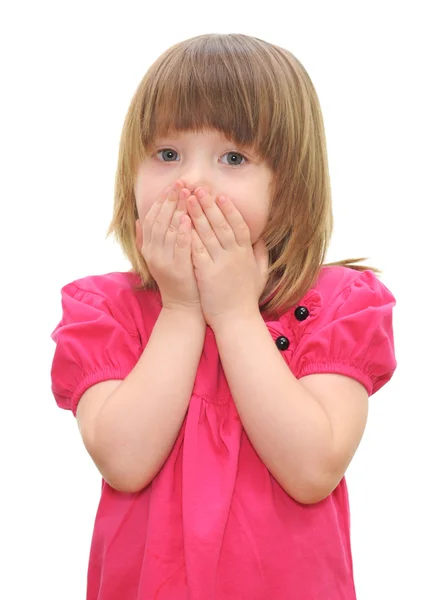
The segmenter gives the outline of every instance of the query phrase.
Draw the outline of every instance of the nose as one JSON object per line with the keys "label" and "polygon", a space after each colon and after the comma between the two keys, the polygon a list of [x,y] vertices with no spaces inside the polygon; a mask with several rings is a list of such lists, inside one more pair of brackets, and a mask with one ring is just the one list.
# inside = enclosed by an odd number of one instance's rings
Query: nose
{"label": "nose", "polygon": [[209,194],[213,193],[213,186],[210,174],[204,167],[200,167],[197,165],[191,167],[187,169],[181,174],[180,179],[184,182],[185,186],[191,193],[195,193],[198,188],[204,188]]}

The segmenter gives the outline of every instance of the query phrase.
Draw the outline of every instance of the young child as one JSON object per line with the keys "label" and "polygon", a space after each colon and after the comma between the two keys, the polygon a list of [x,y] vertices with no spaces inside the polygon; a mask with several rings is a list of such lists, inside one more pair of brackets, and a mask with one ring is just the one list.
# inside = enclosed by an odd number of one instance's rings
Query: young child
{"label": "young child", "polygon": [[52,366],[52,390],[58,405],[75,413],[85,446],[104,479],[94,530],[88,572],[87,600],[354,600],[355,592],[350,541],[348,496],[344,474],[362,438],[367,416],[368,398],[389,380],[395,368],[392,327],[393,296],[372,271],[348,261],[323,265],[331,230],[331,200],[323,121],[316,92],[305,69],[289,51],[245,35],[202,35],[173,46],[152,65],[135,93],[123,128],[117,172],[114,214],[111,227],[132,265],[132,271],[90,276],[70,283],[62,289],[63,316],[51,337],[57,343]]}

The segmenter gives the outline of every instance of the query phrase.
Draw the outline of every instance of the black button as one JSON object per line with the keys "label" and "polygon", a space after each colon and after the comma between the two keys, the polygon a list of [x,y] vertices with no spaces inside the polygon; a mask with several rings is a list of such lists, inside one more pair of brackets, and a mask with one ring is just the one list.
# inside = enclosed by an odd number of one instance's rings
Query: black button
{"label": "black button", "polygon": [[278,349],[282,351],[288,349],[290,343],[287,337],[283,336],[281,336],[276,339],[276,345],[278,348]]}
{"label": "black button", "polygon": [[309,314],[309,312],[307,308],[303,306],[300,306],[295,309],[294,313],[295,317],[298,321],[303,321],[308,318]]}

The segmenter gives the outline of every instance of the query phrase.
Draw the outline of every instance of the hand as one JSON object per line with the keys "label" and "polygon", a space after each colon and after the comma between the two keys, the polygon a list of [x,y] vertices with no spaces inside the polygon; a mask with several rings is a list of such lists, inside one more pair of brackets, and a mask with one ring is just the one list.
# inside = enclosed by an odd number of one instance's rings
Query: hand
{"label": "hand", "polygon": [[216,200],[205,191],[200,189],[187,199],[187,209],[193,222],[192,237],[192,260],[198,285],[203,313],[207,323],[214,329],[228,318],[244,318],[260,310],[258,303],[267,281],[268,271],[268,255],[265,245],[261,240],[252,246],[249,228],[232,201],[226,197],[220,197]]}
{"label": "hand", "polygon": [[169,188],[160,197],[151,207],[144,220],[142,253],[151,274],[160,289],[163,307],[170,308],[184,307],[195,309],[201,313],[200,299],[191,258],[191,221],[186,212],[186,200],[190,195],[190,191],[184,187],[182,180],[178,180]]}

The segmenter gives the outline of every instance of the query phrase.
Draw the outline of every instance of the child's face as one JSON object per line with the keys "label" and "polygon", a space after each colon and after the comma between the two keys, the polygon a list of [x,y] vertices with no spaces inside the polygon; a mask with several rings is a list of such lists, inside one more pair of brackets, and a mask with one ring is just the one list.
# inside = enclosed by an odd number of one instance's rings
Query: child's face
{"label": "child's face", "polygon": [[244,150],[226,139],[224,135],[216,131],[204,131],[199,133],[191,132],[176,133],[165,138],[156,139],[146,158],[139,168],[134,188],[139,219],[141,226],[149,209],[167,187],[180,178],[192,194],[197,187],[203,187],[214,196],[223,195],[228,196],[235,204],[249,227],[253,244],[258,240],[267,220],[271,198],[269,189],[273,175],[269,167],[250,150]]}

